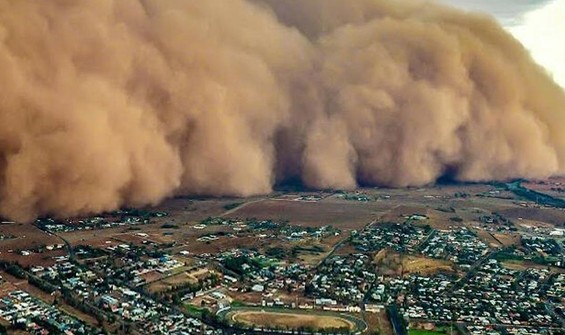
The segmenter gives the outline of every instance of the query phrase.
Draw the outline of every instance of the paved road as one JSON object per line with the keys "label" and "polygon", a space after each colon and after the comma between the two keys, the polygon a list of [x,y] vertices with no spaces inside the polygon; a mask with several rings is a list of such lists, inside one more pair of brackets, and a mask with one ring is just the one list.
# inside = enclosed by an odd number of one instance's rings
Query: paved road
{"label": "paved road", "polygon": [[446,295],[451,295],[455,290],[460,288],[471,278],[475,275],[476,269],[489,259],[491,258],[491,257],[496,251],[492,250],[494,251],[489,251],[485,256],[473,264],[469,270],[467,272],[465,276],[455,283],[450,290],[448,290],[443,294]]}

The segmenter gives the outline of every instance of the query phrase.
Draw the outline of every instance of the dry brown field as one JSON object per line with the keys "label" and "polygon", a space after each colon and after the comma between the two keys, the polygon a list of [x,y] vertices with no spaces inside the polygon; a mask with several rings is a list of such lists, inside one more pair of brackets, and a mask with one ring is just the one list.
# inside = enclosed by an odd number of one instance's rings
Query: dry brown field
{"label": "dry brown field", "polygon": [[160,279],[163,278],[163,275],[155,270],[154,270],[147,272],[140,276],[144,279],[145,279],[146,283],[151,283]]}
{"label": "dry brown field", "polygon": [[7,333],[7,335],[29,335],[30,333],[26,331],[22,330],[9,330]]}
{"label": "dry brown field", "polygon": [[433,274],[439,272],[454,272],[453,263],[445,260],[440,260],[426,257],[414,256],[403,257],[402,264],[404,273],[407,274],[415,273],[424,274]]}
{"label": "dry brown field", "polygon": [[553,225],[562,225],[565,220],[565,212],[564,210],[549,208],[526,208],[518,206],[513,206],[513,207],[504,209],[499,211],[499,213],[511,219],[518,224],[520,220],[519,219],[525,220],[529,220],[533,222],[543,223],[547,223]]}
{"label": "dry brown field", "polygon": [[202,199],[175,198],[167,200],[158,206],[158,210],[167,211],[169,215],[160,219],[159,221],[166,222],[171,221],[178,224],[191,223],[197,223],[209,217],[213,217],[220,216],[227,211],[226,206],[236,203],[244,204],[250,202],[262,199],[263,198],[255,198],[242,199],[238,198]]}
{"label": "dry brown field", "polygon": [[256,202],[242,207],[228,215],[228,217],[235,218],[246,218],[269,219],[277,221],[288,221],[294,225],[317,227],[325,225],[331,225],[342,230],[346,230],[359,229],[375,218],[384,208],[374,202],[365,203],[350,201],[338,201],[328,199],[316,202],[309,202],[289,200],[267,200],[260,202]]}
{"label": "dry brown field", "polygon": [[427,275],[439,272],[455,272],[453,263],[448,261],[435,259],[422,256],[402,255],[388,249],[383,249],[376,253],[373,258],[373,264],[379,274],[388,275],[408,275],[414,273],[424,274]]}
{"label": "dry brown field", "polygon": [[478,235],[476,236],[491,247],[493,248],[497,248],[503,246],[503,244],[498,241],[491,233],[482,229],[473,229],[473,231]]}
{"label": "dry brown field", "polygon": [[319,315],[313,314],[295,314],[290,312],[252,311],[243,311],[239,312],[235,312],[232,316],[233,321],[240,322],[250,325],[285,328],[297,329],[302,327],[323,330],[321,329],[348,327],[350,329],[354,329],[354,324],[348,320],[334,316]]}
{"label": "dry brown field", "polygon": [[522,185],[527,188],[535,191],[544,193],[549,195],[553,197],[561,198],[565,198],[565,193],[558,190],[561,189],[565,189],[565,177],[555,177],[545,180],[534,180],[522,183]]}
{"label": "dry brown field", "polygon": [[244,292],[246,293],[238,292],[230,292],[230,296],[235,300],[243,302],[243,303],[252,305],[256,304],[260,304],[263,298],[262,293],[258,292]]}
{"label": "dry brown field", "polygon": [[65,250],[45,250],[40,253],[32,253],[26,256],[20,254],[16,251],[25,250],[31,250],[50,245],[63,244],[63,241],[57,237],[42,231],[36,227],[30,224],[12,223],[14,224],[0,224],[0,234],[16,236],[14,239],[0,240],[0,259],[6,261],[14,261],[25,267],[32,265],[49,265],[53,264],[52,257],[65,254]]}
{"label": "dry brown field", "polygon": [[367,322],[368,328],[365,333],[368,334],[373,334],[373,330],[378,330],[380,335],[393,335],[394,331],[386,313],[385,309],[378,313],[365,313],[364,317],[366,322]]}
{"label": "dry brown field", "polygon": [[190,283],[194,284],[198,282],[199,279],[209,277],[211,271],[206,268],[190,272],[182,271],[162,279],[158,278],[152,281],[148,281],[149,283],[147,286],[148,291],[153,293],[165,291],[183,284]]}
{"label": "dry brown field", "polygon": [[530,262],[522,261],[518,261],[508,260],[510,261],[506,261],[502,262],[502,265],[507,268],[510,269],[519,271],[523,271],[529,269],[527,268],[544,269],[549,269],[551,272],[556,273],[565,273],[565,269],[551,266],[550,267]]}
{"label": "dry brown field", "polygon": [[[17,287],[10,282],[6,281],[2,281],[1,283],[0,281],[0,298],[4,297],[10,292],[17,289]],[[4,277],[5,273],[4,272],[0,272],[0,276]]]}
{"label": "dry brown field", "polygon": [[516,245],[516,246],[520,245],[521,238],[519,234],[501,233],[492,233],[493,236],[505,247]]}
{"label": "dry brown field", "polygon": [[235,248],[255,248],[259,249],[266,248],[273,245],[271,243],[272,239],[268,238],[260,238],[250,235],[246,235],[239,237],[231,237],[221,236],[216,240],[208,242],[198,241],[195,239],[182,248],[192,254],[215,253]]}
{"label": "dry brown field", "polygon": [[69,232],[61,232],[57,234],[66,239],[70,244],[74,246],[83,244],[87,244],[95,246],[101,246],[105,245],[105,241],[110,241],[114,235],[122,233],[127,227],[119,227],[115,228],[103,229],[89,230],[85,230]]}

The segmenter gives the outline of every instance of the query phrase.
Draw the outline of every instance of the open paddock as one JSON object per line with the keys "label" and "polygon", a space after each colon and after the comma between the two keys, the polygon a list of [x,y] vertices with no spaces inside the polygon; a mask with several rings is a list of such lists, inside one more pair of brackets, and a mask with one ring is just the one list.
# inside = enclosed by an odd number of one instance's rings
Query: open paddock
{"label": "open paddock", "polygon": [[473,230],[476,234],[479,239],[486,243],[492,248],[498,248],[503,246],[503,245],[494,235],[487,231],[482,229],[475,229],[477,230]]}
{"label": "open paddock", "polygon": [[405,275],[414,274],[429,275],[439,273],[455,273],[454,264],[450,261],[435,259],[423,256],[409,255],[402,255],[389,249],[383,249],[374,255],[373,260],[373,264],[379,274],[389,275]]}
{"label": "open paddock", "polygon": [[0,225],[0,234],[7,236],[12,236],[12,238],[0,240],[0,252],[5,252],[9,250],[27,250],[49,245],[61,244],[64,242],[55,236],[41,230],[35,226],[30,224],[14,223],[9,224],[4,224]]}
{"label": "open paddock", "polygon": [[228,208],[234,204],[244,205],[244,204],[258,199],[254,198],[248,198],[244,199],[238,198],[209,198],[195,199],[178,197],[176,198],[166,200],[155,208],[165,211],[169,214],[167,217],[161,218],[163,222],[172,222],[180,225],[184,223],[188,223],[192,224],[197,223],[208,217],[217,217],[229,210]]}
{"label": "open paddock", "polygon": [[152,293],[156,293],[165,291],[176,288],[183,285],[188,284],[197,284],[200,279],[205,279],[211,276],[214,272],[209,270],[208,268],[204,268],[193,271],[183,271],[167,276],[160,275],[158,272],[153,271],[153,280],[147,280],[148,284],[146,286],[147,290]]}
{"label": "open paddock", "polygon": [[565,273],[565,269],[552,266],[549,267],[544,265],[538,264],[532,262],[515,260],[502,261],[502,265],[506,268],[513,270],[520,271],[524,271],[528,269],[532,269],[532,268],[541,270],[545,269],[549,269],[553,273]]}
{"label": "open paddock", "polygon": [[156,244],[160,244],[171,243],[172,239],[161,236],[154,232],[148,233],[141,231],[137,232],[130,232],[113,235],[112,238],[122,243],[132,244],[137,245],[141,245],[147,242],[151,242]]}
{"label": "open paddock", "polygon": [[394,335],[394,331],[391,324],[386,312],[383,308],[382,310],[376,313],[365,313],[364,318],[367,323],[369,329],[363,334],[374,334],[374,330],[378,330],[379,334],[386,335]]}
{"label": "open paddock", "polygon": [[268,219],[276,221],[284,221],[288,220],[291,224],[308,227],[318,227],[327,225],[331,225],[336,228],[344,230],[361,229],[369,222],[373,220],[383,209],[372,203],[362,203],[358,202],[329,200],[330,199],[316,202],[310,202],[287,200],[268,200],[252,203],[246,206],[242,206],[227,216],[231,218],[247,218]]}
{"label": "open paddock", "polygon": [[508,247],[513,245],[515,246],[519,246],[521,241],[521,237],[519,234],[511,233],[510,234],[506,233],[494,233],[491,235],[505,247]]}
{"label": "open paddock", "polygon": [[258,248],[256,249],[266,248],[272,245],[272,239],[268,238],[259,238],[250,234],[251,235],[232,237],[220,236],[217,240],[205,242],[205,241],[192,240],[183,247],[184,250],[196,255],[206,253],[216,253],[235,248]]}
{"label": "open paddock", "polygon": [[440,272],[449,273],[454,273],[454,265],[451,261],[441,260],[419,256],[405,256],[402,262],[404,273],[415,273],[428,275],[433,274]]}

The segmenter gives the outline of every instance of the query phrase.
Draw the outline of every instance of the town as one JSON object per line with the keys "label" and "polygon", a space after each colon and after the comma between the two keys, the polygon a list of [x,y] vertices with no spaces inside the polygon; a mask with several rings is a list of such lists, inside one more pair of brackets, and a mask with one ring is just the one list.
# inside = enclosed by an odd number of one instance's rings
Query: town
{"label": "town", "polygon": [[[0,330],[10,334],[395,334],[565,334],[565,241],[563,237],[565,214],[561,209],[514,197],[510,191],[489,185],[476,185],[461,192],[456,187],[415,191],[367,190],[355,194],[327,193],[288,195],[284,193],[246,203],[225,201],[212,205],[212,200],[175,200],[186,205],[180,210],[177,205],[153,210],[124,210],[88,218],[64,219],[42,218],[32,224],[4,223],[0,225],[0,276]],[[529,209],[551,213],[548,219],[525,217]],[[351,213],[343,213],[340,208],[352,207]],[[396,198],[411,204],[401,206]],[[496,205],[506,211],[495,212]]]}

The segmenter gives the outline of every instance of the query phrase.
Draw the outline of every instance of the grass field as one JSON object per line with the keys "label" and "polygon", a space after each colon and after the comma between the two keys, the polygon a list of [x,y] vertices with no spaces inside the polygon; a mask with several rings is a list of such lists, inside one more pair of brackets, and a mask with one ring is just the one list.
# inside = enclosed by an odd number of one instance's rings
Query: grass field
{"label": "grass field", "polygon": [[184,306],[189,314],[194,317],[202,317],[203,312],[204,310],[203,308],[199,308],[193,305],[189,304],[185,304]]}

